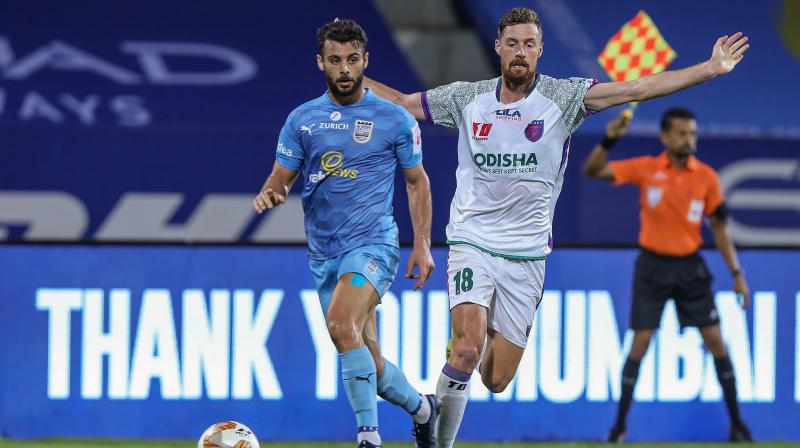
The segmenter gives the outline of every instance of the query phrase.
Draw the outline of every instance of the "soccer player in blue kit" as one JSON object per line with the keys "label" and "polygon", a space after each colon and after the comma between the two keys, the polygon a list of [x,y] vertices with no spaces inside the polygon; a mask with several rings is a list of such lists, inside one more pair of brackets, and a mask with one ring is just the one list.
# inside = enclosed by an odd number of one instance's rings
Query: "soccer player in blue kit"
{"label": "soccer player in blue kit", "polygon": [[[380,98],[361,85],[368,64],[367,37],[359,25],[349,20],[336,20],[318,29],[319,51],[316,65],[325,73],[328,89],[323,95],[296,108],[289,116],[279,136],[276,159],[272,172],[252,203],[258,213],[282,204],[301,170],[304,180],[302,195],[310,268],[315,280],[330,336],[340,355],[342,376],[346,393],[357,420],[359,448],[381,447],[378,425],[376,394],[409,412],[413,416],[416,447],[436,447],[434,430],[440,404],[434,394],[422,396],[409,383],[399,368],[381,357],[377,339],[375,309],[397,273],[399,263],[398,230],[393,217],[392,202],[396,164],[404,170],[415,238],[405,277],[417,279],[415,290],[423,285],[435,267],[430,253],[431,201],[429,180],[422,166],[421,137],[417,122],[405,109]],[[414,266],[418,266],[418,274],[413,274]]]}

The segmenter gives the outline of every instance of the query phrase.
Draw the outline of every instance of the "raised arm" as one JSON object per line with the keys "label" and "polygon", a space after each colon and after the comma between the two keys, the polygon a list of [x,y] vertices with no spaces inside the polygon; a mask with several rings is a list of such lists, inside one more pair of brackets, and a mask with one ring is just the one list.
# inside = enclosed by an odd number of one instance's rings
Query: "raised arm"
{"label": "raised arm", "polygon": [[749,48],[748,37],[742,37],[741,31],[736,34],[719,38],[714,45],[711,56],[707,61],[681,70],[669,71],[642,77],[632,81],[600,83],[596,85],[588,91],[584,99],[584,104],[588,110],[599,111],[616,105],[634,101],[643,101],[672,93],[704,82],[729,72],[742,60],[744,52]]}
{"label": "raised arm", "polygon": [[422,95],[420,92],[409,94],[405,94],[370,78],[364,76],[364,86],[372,91],[380,97],[403,107],[418,120],[425,120],[426,118],[423,107],[422,100]]}
{"label": "raised arm", "polygon": [[287,168],[275,161],[272,172],[253,201],[253,205],[255,209],[259,214],[267,210],[284,203],[289,192],[298,175],[298,171]]}
{"label": "raised arm", "polygon": [[608,162],[608,152],[616,141],[627,133],[632,115],[631,110],[625,110],[607,125],[605,136],[602,141],[597,144],[587,158],[583,166],[583,174],[593,178],[612,181],[614,180],[614,172]]}
{"label": "raised arm", "polygon": [[[405,277],[418,279],[413,289],[421,288],[433,272],[435,266],[430,251],[431,239],[432,205],[430,186],[428,176],[421,164],[412,168],[404,170],[406,181],[410,212],[414,234],[413,249],[408,262]],[[416,264],[420,270],[417,275],[413,274],[413,268]]]}

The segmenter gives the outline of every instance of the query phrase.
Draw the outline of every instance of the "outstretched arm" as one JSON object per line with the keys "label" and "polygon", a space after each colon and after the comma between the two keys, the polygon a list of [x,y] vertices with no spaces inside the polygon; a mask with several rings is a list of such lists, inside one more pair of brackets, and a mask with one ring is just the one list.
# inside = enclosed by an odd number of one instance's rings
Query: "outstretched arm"
{"label": "outstretched arm", "polygon": [[[430,186],[428,177],[421,164],[416,167],[404,170],[406,181],[410,212],[414,234],[413,249],[408,262],[405,278],[419,279],[414,286],[415,290],[423,286],[431,274],[435,266],[430,251],[430,239],[432,216],[432,206]],[[419,273],[415,276],[412,269],[416,265],[419,269]]]}
{"label": "outstretched arm", "polygon": [[741,31],[736,34],[719,38],[713,48],[711,58],[704,62],[681,70],[669,71],[642,77],[632,81],[601,83],[596,85],[588,91],[584,99],[584,105],[588,110],[599,111],[616,105],[634,101],[642,101],[666,95],[704,82],[729,72],[742,60],[744,52],[749,48],[748,37],[742,37]]}
{"label": "outstretched arm", "polygon": [[403,107],[418,120],[425,120],[426,118],[423,108],[422,101],[422,95],[420,92],[409,94],[405,94],[365,76],[364,81],[364,86],[372,91],[380,97]]}

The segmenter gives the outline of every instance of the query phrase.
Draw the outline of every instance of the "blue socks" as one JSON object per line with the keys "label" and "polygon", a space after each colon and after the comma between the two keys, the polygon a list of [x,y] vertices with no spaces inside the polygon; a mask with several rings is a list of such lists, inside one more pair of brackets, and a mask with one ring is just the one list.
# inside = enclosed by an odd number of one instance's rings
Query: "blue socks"
{"label": "blue socks", "polygon": [[382,374],[378,380],[377,388],[377,392],[379,396],[387,401],[404,409],[411,414],[416,413],[420,408],[422,403],[420,395],[407,380],[403,372],[395,365],[383,358],[384,369]]}
{"label": "blue socks", "polygon": [[387,401],[404,409],[414,416],[416,422],[418,416],[427,421],[431,412],[423,401],[423,397],[412,387],[401,370],[395,365],[384,359],[384,368],[380,379],[376,377],[376,367],[371,354],[365,345],[357,349],[340,354],[342,374],[346,394],[356,417],[359,432],[358,439],[359,443],[365,441],[375,446],[380,446],[381,440],[378,434],[377,398],[378,394]]}
{"label": "blue socks", "polygon": [[378,427],[377,404],[377,388],[376,367],[369,350],[365,345],[356,349],[340,354],[342,377],[346,394],[356,417],[358,427]]}

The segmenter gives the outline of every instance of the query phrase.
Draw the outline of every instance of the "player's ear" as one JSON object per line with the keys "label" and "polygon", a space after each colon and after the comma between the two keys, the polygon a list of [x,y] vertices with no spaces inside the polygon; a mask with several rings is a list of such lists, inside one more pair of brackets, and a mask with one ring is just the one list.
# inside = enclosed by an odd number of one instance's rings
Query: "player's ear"
{"label": "player's ear", "polygon": [[369,53],[367,52],[365,52],[363,57],[364,61],[364,69],[366,69],[368,65],[369,57]]}
{"label": "player's ear", "polygon": [[539,50],[538,57],[541,57],[543,53],[543,51],[544,45],[542,41],[539,46]]}
{"label": "player's ear", "polygon": [[499,56],[500,54],[500,42],[499,38],[497,39],[495,39],[495,50],[497,55]]}
{"label": "player's ear", "polygon": [[316,56],[317,65],[320,71],[324,71],[325,70],[324,68],[323,59],[322,55],[318,54]]}
{"label": "player's ear", "polygon": [[661,142],[664,148],[665,146],[665,149],[668,145],[667,135],[667,131],[662,131],[664,130],[660,131],[659,136]]}

